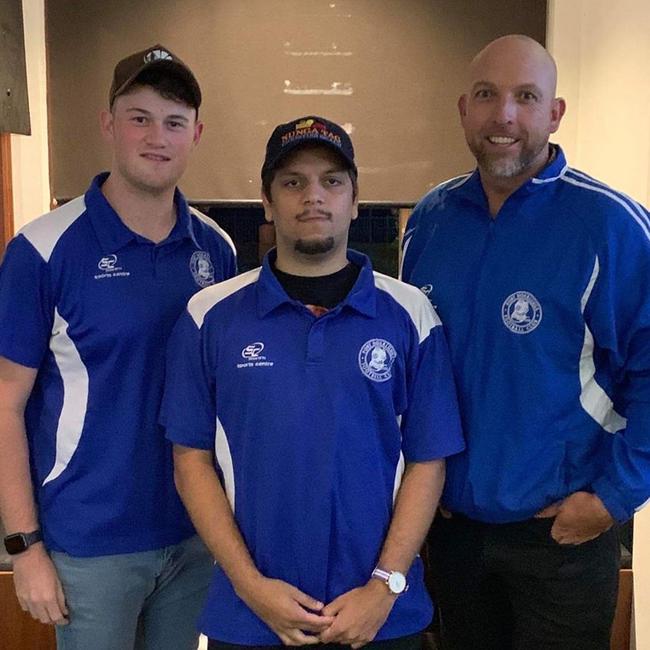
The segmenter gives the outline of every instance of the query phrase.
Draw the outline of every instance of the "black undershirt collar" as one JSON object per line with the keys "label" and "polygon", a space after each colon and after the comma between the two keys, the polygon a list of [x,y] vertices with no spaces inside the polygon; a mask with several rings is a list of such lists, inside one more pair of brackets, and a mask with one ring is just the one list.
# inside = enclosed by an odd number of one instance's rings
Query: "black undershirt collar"
{"label": "black undershirt collar", "polygon": [[315,315],[320,315],[340,304],[347,296],[355,283],[360,271],[360,267],[350,261],[345,267],[334,273],[321,276],[299,276],[286,273],[277,269],[274,261],[271,266],[273,272],[281,285],[289,297],[306,305]]}

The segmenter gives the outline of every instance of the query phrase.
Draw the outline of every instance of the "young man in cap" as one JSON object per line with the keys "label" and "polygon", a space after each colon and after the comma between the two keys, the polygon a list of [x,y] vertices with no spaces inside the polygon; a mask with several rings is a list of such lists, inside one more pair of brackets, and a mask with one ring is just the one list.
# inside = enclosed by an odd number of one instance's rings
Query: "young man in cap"
{"label": "young man in cap", "polygon": [[459,101],[460,119],[478,168],[432,190],[416,207],[404,238],[403,279],[425,288],[445,320],[468,448],[450,461],[442,503],[448,512],[435,520],[431,535],[431,559],[446,648],[457,650],[608,650],[618,582],[619,546],[614,522],[627,520],[650,496],[650,214],[630,198],[568,166],[562,149],[548,140],[558,128],[566,106],[556,95],[556,66],[543,46],[524,35],[509,35],[488,44],[471,63],[466,94]]}
{"label": "young man in cap", "polygon": [[234,248],[226,233],[189,206],[176,186],[201,135],[199,86],[191,70],[165,47],[158,45],[126,58],[116,65],[108,109],[101,114],[101,128],[114,153],[111,172],[97,175],[86,194],[24,227],[9,244],[0,271],[0,509],[7,533],[4,545],[12,556],[16,591],[21,607],[42,622],[56,624],[58,647],[109,650],[196,648],[195,622],[210,572],[211,559],[194,530],[173,486],[171,448],[157,422],[164,372],[164,347],[175,320],[193,292],[235,274]]}
{"label": "young man in cap", "polygon": [[265,257],[262,267],[196,294],[181,317],[170,342],[163,420],[174,446],[177,485],[195,525],[217,561],[209,597],[199,622],[212,647],[341,644],[357,648],[374,640],[383,647],[420,648],[419,632],[431,621],[431,604],[424,587],[421,561],[416,556],[433,515],[444,477],[444,457],[463,448],[444,335],[436,314],[420,292],[392,278],[373,272],[368,258],[347,248],[349,226],[357,214],[357,172],[351,140],[340,126],[311,115],[276,127],[268,143],[262,174],[262,195],[267,221],[274,223],[278,246]]}

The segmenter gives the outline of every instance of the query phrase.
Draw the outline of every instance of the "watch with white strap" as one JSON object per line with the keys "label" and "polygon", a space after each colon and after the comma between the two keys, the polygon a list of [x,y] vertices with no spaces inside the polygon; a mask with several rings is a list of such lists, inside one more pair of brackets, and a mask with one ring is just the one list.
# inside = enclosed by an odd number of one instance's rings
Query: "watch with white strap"
{"label": "watch with white strap", "polygon": [[372,572],[371,577],[378,579],[385,583],[392,594],[396,595],[400,595],[404,593],[408,590],[408,584],[405,576],[401,572],[395,571],[386,571],[377,567]]}

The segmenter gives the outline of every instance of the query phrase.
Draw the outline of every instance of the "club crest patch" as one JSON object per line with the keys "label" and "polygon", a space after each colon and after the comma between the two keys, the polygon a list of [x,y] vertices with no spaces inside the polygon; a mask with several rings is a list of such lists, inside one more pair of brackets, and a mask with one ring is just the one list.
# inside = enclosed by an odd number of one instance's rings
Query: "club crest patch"
{"label": "club crest patch", "polygon": [[196,283],[199,287],[204,288],[215,283],[214,276],[214,268],[209,253],[205,251],[195,251],[192,255],[190,261],[190,269],[193,277]]}
{"label": "club crest patch", "polygon": [[538,327],[542,319],[542,309],[541,305],[535,296],[529,292],[525,291],[518,291],[508,296],[504,302],[501,309],[502,321],[507,328],[514,333],[519,334],[528,334]]}
{"label": "club crest patch", "polygon": [[383,339],[372,339],[363,344],[359,352],[358,361],[360,369],[364,375],[373,381],[378,382],[384,382],[388,380],[392,377],[391,369],[397,355],[396,351],[391,343]]}

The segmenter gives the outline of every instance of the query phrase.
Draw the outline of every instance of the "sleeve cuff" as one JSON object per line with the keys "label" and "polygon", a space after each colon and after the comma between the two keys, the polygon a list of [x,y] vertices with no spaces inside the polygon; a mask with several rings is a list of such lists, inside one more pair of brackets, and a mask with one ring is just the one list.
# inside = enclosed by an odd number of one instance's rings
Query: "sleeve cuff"
{"label": "sleeve cuff", "polygon": [[613,519],[619,523],[623,523],[629,520],[634,514],[634,508],[627,504],[620,491],[614,487],[607,478],[602,478],[593,483],[592,487],[593,491],[601,500]]}
{"label": "sleeve cuff", "polygon": [[195,433],[188,433],[187,430],[167,429],[165,435],[167,439],[174,444],[178,444],[186,447],[204,450],[213,450],[215,445],[214,438],[214,432],[210,435],[202,436]]}

